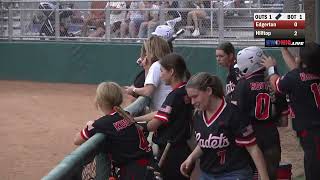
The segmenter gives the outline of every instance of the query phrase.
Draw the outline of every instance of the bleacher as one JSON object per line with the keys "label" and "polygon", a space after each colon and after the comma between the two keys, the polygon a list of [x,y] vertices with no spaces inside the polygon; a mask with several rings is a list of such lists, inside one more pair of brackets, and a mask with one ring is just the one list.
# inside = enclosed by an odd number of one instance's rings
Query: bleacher
{"label": "bleacher", "polygon": [[[211,7],[204,10],[208,12],[208,16],[199,20],[200,28],[200,36],[194,37],[185,35],[180,37],[175,43],[188,44],[198,43],[205,44],[213,44],[217,43],[216,39],[225,39],[236,42],[248,44],[253,43],[258,43],[262,44],[263,39],[253,39],[253,16],[254,12],[281,12],[283,4],[257,4],[261,1],[249,0],[244,0],[239,9],[232,6],[229,7],[222,4],[217,6],[218,0],[210,1]],[[26,1],[21,0],[14,3],[9,3],[9,1],[5,1],[1,2],[0,31],[0,39],[5,40],[64,40],[73,41],[88,40],[100,42],[110,41],[133,42],[137,42],[138,38],[121,38],[111,33],[99,38],[93,38],[83,37],[79,35],[82,25],[81,23],[77,23],[70,21],[67,24],[69,33],[75,34],[75,37],[66,38],[54,36],[54,38],[50,37],[42,38],[39,33],[43,22],[39,21],[38,17],[41,16],[42,12],[39,8],[39,1]],[[80,11],[83,16],[87,15],[90,10],[88,6],[87,9],[72,9],[72,11]],[[182,12],[188,11],[191,9],[178,7],[176,10]],[[32,6],[25,6],[27,2],[32,3]],[[184,28],[189,28],[185,26],[178,27],[175,29]],[[223,24],[217,22],[221,22],[221,16],[223,19]],[[159,10],[161,11],[168,10],[164,8]],[[218,10],[222,7],[222,11]],[[62,12],[65,9],[61,9]],[[11,12],[9,13],[9,8]]]}

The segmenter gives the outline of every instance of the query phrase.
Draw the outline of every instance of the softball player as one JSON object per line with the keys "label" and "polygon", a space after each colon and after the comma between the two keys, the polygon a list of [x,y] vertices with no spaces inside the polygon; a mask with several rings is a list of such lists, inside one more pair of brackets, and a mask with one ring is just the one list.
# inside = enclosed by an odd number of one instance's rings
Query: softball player
{"label": "softball player", "polygon": [[275,62],[273,58],[269,57],[264,57],[262,63],[268,70],[269,79],[273,89],[281,93],[289,95],[291,109],[293,112],[292,120],[293,128],[297,133],[304,152],[304,164],[306,180],[314,180],[319,179],[320,175],[319,166],[320,168],[320,93],[320,45],[313,42],[311,43],[306,43],[304,47],[300,48],[300,59],[301,61],[299,67],[289,72],[280,78],[275,71]]}
{"label": "softball player", "polygon": [[190,76],[183,58],[179,55],[175,54],[170,54],[163,57],[160,61],[161,69],[160,76],[166,85],[170,85],[173,90],[168,95],[160,108],[157,112],[153,113],[153,117],[147,120],[145,116],[135,118],[136,121],[148,121],[147,128],[150,131],[155,131],[153,138],[153,142],[159,146],[159,156],[161,156],[168,142],[172,144],[168,152],[163,165],[161,168],[161,172],[164,180],[178,180],[189,179],[180,174],[180,164],[187,158],[191,151],[186,141],[190,138],[190,127],[192,116],[192,106],[185,89],[186,80]]}
{"label": "softball player", "polygon": [[147,169],[147,165],[149,165],[149,160],[152,156],[151,149],[143,134],[143,131],[139,129],[134,125],[131,124],[125,119],[112,109],[115,106],[119,106],[122,102],[122,94],[120,86],[112,82],[103,82],[97,87],[96,96],[96,105],[105,115],[98,119],[93,121],[89,121],[84,129],[76,135],[75,142],[76,145],[80,145],[91,137],[96,133],[102,133],[106,135],[106,151],[111,154],[112,159],[120,168],[120,180],[142,179],[142,180],[146,178]]}
{"label": "softball player", "polygon": [[247,116],[241,113],[238,107],[231,103],[225,101],[222,84],[218,77],[207,73],[198,73],[189,80],[186,86],[187,92],[194,106],[199,112],[195,114],[194,123],[194,127],[198,144],[194,151],[191,154],[182,164],[180,168],[181,172],[187,176],[192,166],[197,159],[200,158],[201,180],[212,180],[236,179],[245,180],[252,179],[252,171],[249,165],[251,155],[262,179],[269,179],[268,176],[263,156],[259,148],[256,144],[256,139],[251,125]]}
{"label": "softball player", "polygon": [[272,97],[274,93],[270,89],[268,82],[265,81],[265,68],[260,63],[262,58],[263,52],[261,48],[252,46],[253,47],[247,47],[237,53],[237,65],[243,76],[239,81],[235,89],[232,102],[235,102],[242,112],[248,115],[256,135],[258,145],[261,149],[264,155],[265,161],[266,159],[267,168],[270,179],[275,180],[281,157],[280,137],[277,128],[277,120],[280,118],[287,120],[288,108],[285,97],[275,94],[275,98]]}
{"label": "softball player", "polygon": [[226,100],[229,101],[232,99],[232,95],[235,87],[238,81],[238,75],[239,77],[238,69],[233,66],[236,64],[236,56],[234,46],[229,42],[225,42],[220,44],[219,44],[216,50],[216,59],[218,64],[228,70],[228,73],[226,81],[225,94]]}

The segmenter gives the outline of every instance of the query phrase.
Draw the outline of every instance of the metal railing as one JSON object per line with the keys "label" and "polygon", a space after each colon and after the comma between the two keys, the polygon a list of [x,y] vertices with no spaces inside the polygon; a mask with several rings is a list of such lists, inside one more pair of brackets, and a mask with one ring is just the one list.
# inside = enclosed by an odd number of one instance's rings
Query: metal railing
{"label": "metal railing", "polygon": [[[61,0],[55,1],[49,0],[45,2],[55,2],[58,8],[48,10],[38,9],[40,0],[8,1],[6,0],[1,2],[0,19],[0,39],[9,41],[16,40],[38,40],[71,41],[123,42],[138,42],[149,36],[131,37],[127,35],[121,37],[119,32],[123,22],[115,24],[108,23],[113,21],[114,14],[140,11],[144,12],[155,12],[159,13],[159,20],[156,24],[164,24],[167,19],[168,12],[177,11],[182,14],[182,21],[176,25],[175,29],[183,28],[187,28],[193,25],[188,23],[188,14],[192,11],[199,10],[206,12],[206,16],[198,20],[200,31],[200,35],[196,36],[186,34],[177,39],[175,43],[182,44],[200,44],[215,44],[221,41],[228,40],[236,43],[243,43],[247,45],[254,44],[263,44],[263,39],[254,39],[253,30],[253,12],[282,12],[283,8],[283,4],[262,4],[262,1],[244,1],[239,8],[232,5],[227,5],[219,1],[210,1],[210,5],[204,8],[198,9],[191,7],[165,7],[161,1],[155,1],[159,4],[157,9],[152,8],[134,9],[119,8],[115,9],[108,6],[104,8],[94,9],[90,9],[88,3],[91,2],[98,2],[101,0],[81,0],[73,1]],[[105,17],[101,18],[103,21],[103,34],[98,37],[93,37],[85,35],[81,35],[84,26],[84,22],[90,13],[99,12],[103,11]],[[54,35],[42,31],[49,31],[43,28],[44,22],[48,19],[53,23]],[[87,3],[87,8],[59,8],[58,5],[69,4],[80,4]],[[59,14],[67,12],[72,12],[72,17],[61,18]],[[62,34],[62,24],[68,27],[68,35]],[[94,26],[89,26],[89,31],[95,32],[99,27]],[[43,14],[48,11],[52,11],[55,14],[48,17]],[[106,2],[116,3],[125,1],[117,0],[110,0]],[[133,2],[139,2],[139,0],[133,0]],[[194,31],[192,26],[190,32]],[[40,35],[42,33],[45,35]]]}

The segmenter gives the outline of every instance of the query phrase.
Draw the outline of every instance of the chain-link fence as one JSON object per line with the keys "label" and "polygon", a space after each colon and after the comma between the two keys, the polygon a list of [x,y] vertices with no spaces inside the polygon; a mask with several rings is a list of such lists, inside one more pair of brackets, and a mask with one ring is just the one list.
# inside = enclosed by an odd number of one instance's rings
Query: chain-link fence
{"label": "chain-link fence", "polygon": [[96,162],[94,159],[93,161],[84,166],[81,174],[81,180],[95,180],[96,178]]}
{"label": "chain-link fence", "polygon": [[[175,20],[170,24],[176,32],[180,29],[186,29],[185,33],[177,39],[177,43],[191,43],[214,44],[224,40],[228,40],[236,43],[244,43],[249,46],[250,42],[257,44],[258,43],[263,44],[263,39],[254,39],[253,28],[253,14],[256,12],[283,12],[284,0],[213,0],[209,1],[203,0],[192,0],[176,1],[172,0],[162,1],[149,1],[133,0],[129,1],[119,0],[99,1],[101,0],[53,1],[19,0],[21,1],[2,1],[1,6],[0,33],[1,39],[8,40],[50,40],[87,41],[118,42],[138,42],[145,38],[149,37],[158,25],[166,24],[169,20]],[[303,12],[303,1],[301,0],[295,6],[298,11]]]}

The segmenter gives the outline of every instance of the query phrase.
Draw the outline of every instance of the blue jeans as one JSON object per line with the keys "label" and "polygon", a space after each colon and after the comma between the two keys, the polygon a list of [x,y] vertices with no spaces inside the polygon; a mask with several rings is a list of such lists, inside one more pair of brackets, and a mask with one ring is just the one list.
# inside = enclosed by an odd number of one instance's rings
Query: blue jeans
{"label": "blue jeans", "polygon": [[236,170],[230,172],[219,174],[213,175],[215,174],[211,174],[201,171],[200,178],[200,180],[252,180],[252,171],[250,167],[248,165],[247,167],[242,169]]}

